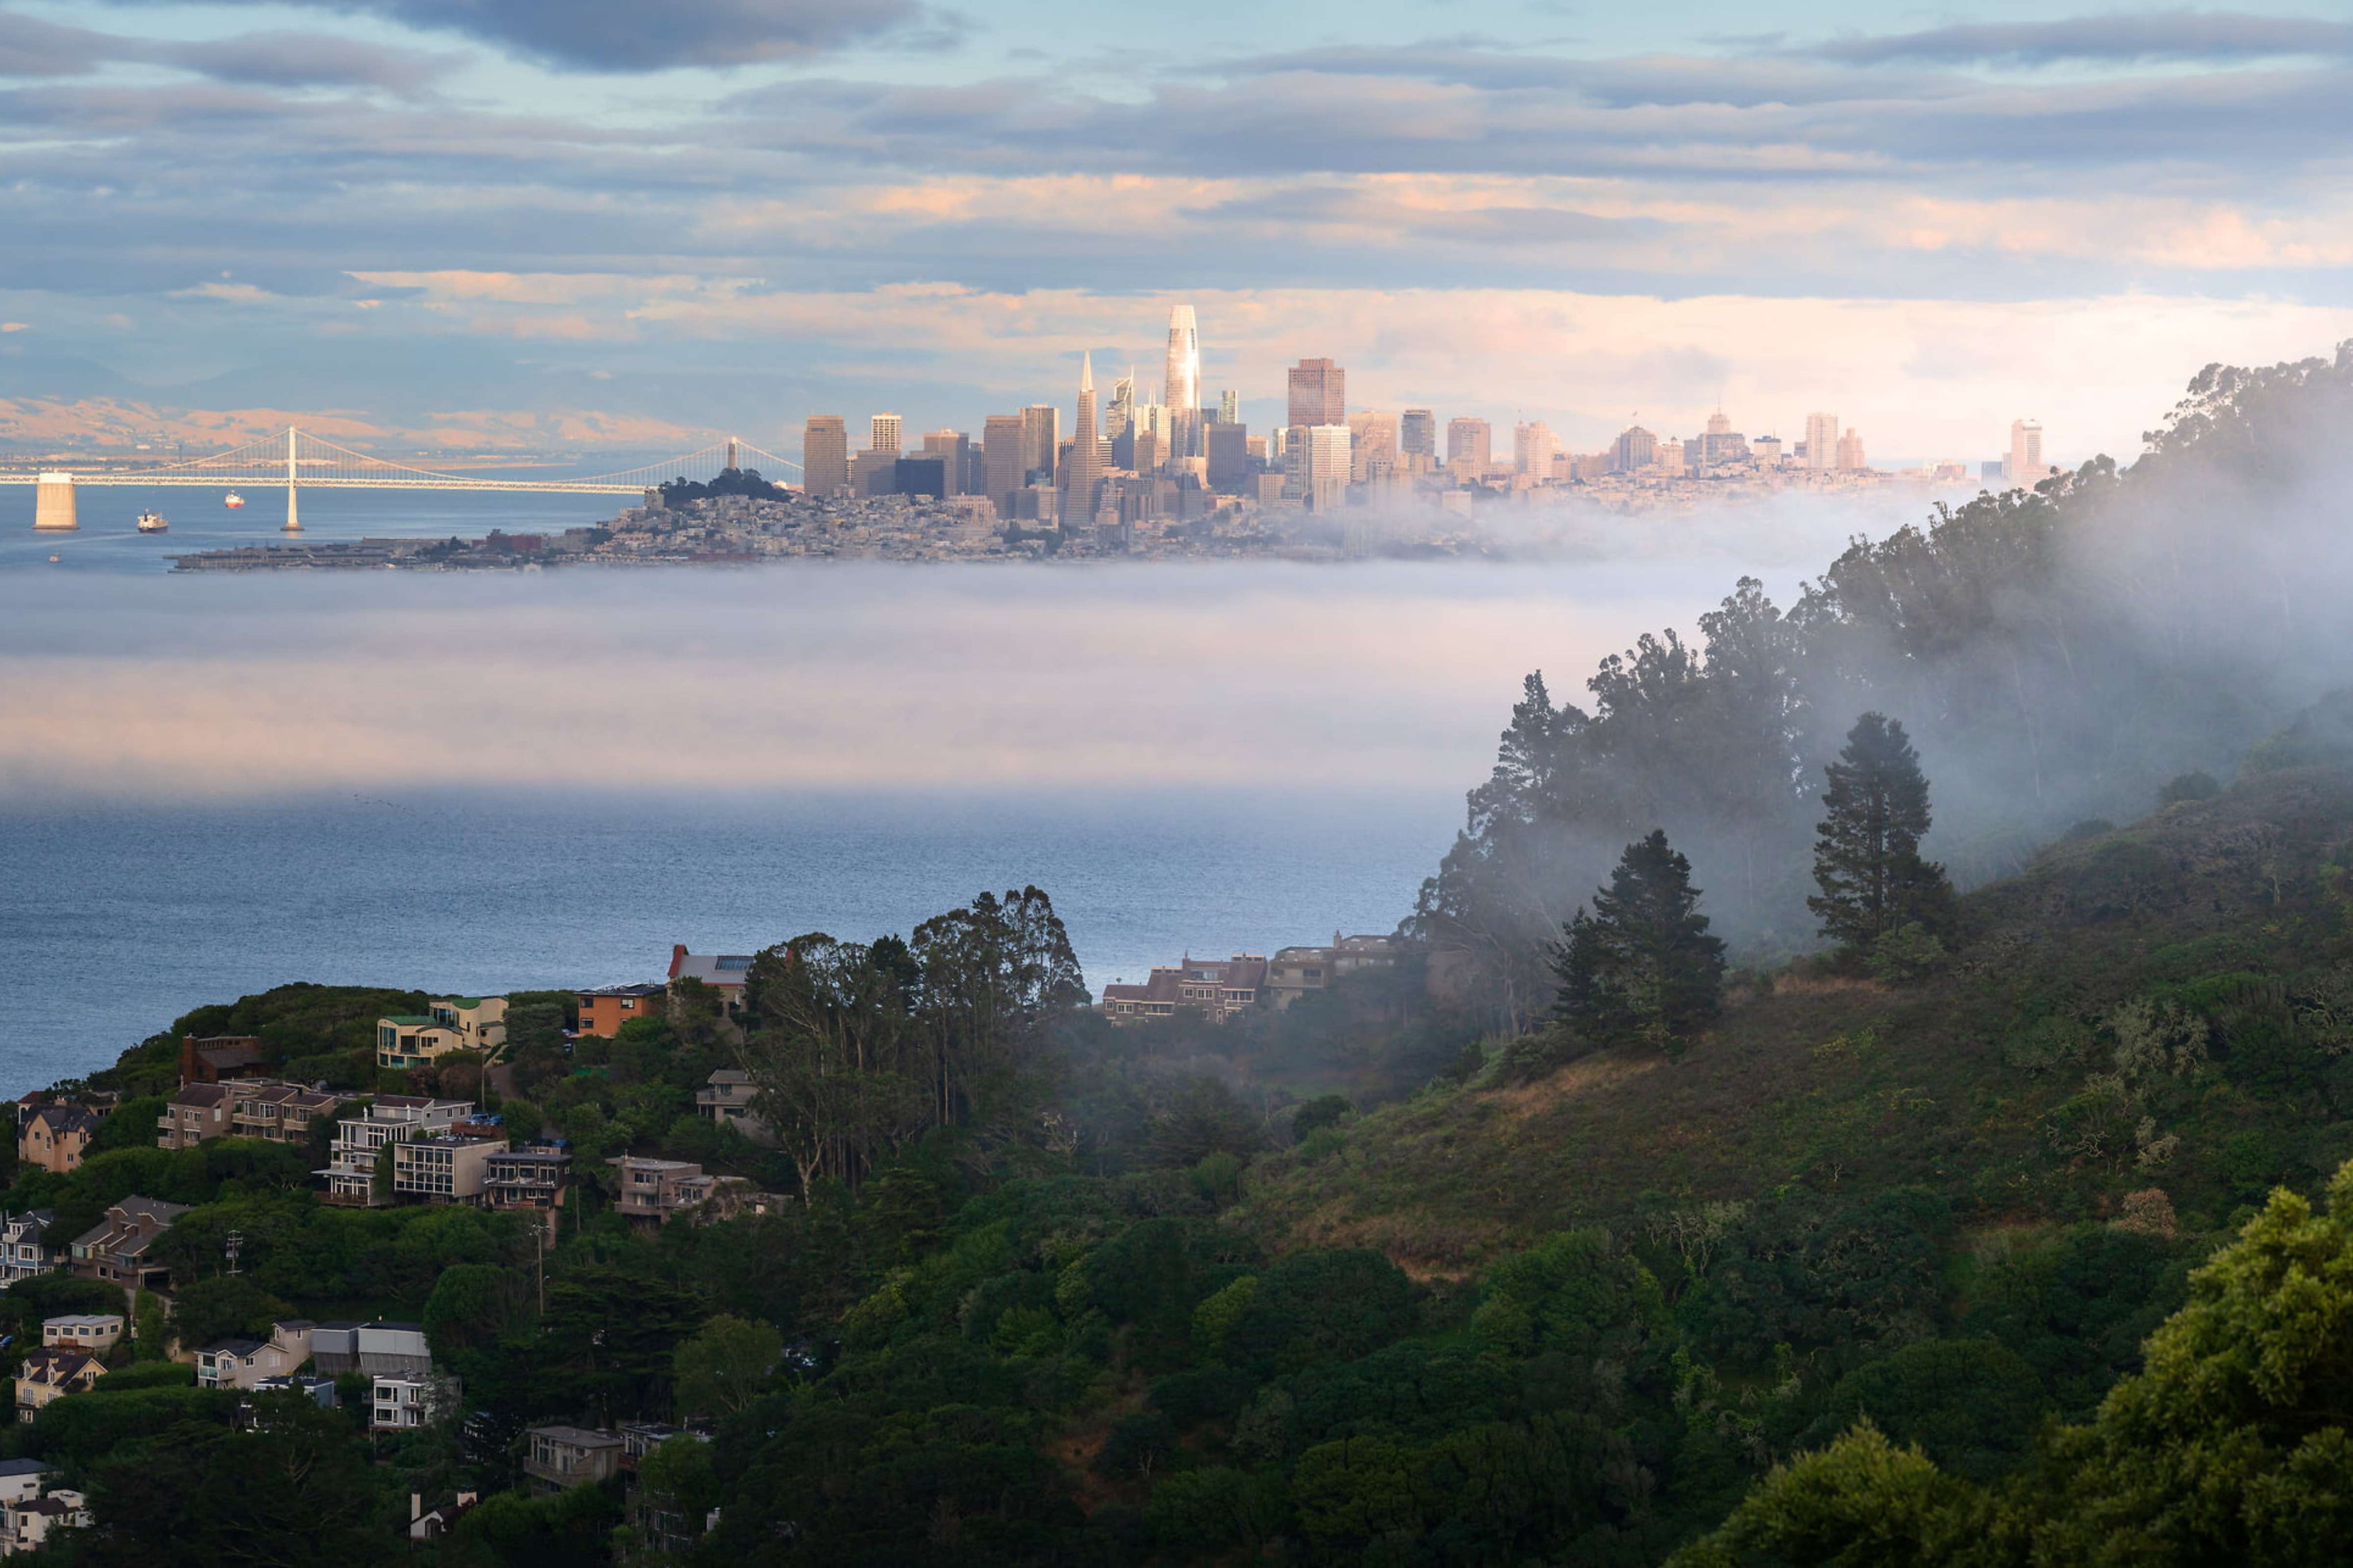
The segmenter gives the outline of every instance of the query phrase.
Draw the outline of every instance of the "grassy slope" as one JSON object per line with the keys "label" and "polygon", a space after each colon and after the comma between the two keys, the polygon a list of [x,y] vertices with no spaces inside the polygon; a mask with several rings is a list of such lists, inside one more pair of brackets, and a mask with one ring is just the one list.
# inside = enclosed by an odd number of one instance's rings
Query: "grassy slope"
{"label": "grassy slope", "polygon": [[2023,876],[1977,891],[1965,901],[1969,936],[1948,973],[1901,992],[1854,980],[1784,981],[1767,996],[1742,999],[1681,1058],[1589,1057],[1532,1084],[1435,1090],[1356,1122],[1339,1149],[1313,1159],[1305,1146],[1257,1166],[1242,1215],[1279,1245],[1373,1245],[1419,1275],[1455,1275],[1564,1226],[1623,1218],[1653,1204],[1757,1197],[1785,1184],[1850,1195],[1916,1182],[1947,1193],[1973,1225],[2103,1215],[2123,1193],[2159,1184],[2191,1223],[2224,1218],[2253,1131],[2291,1179],[2353,1154],[2353,1127],[2332,1125],[2312,1095],[2250,1089],[2238,1071],[2205,1075],[2193,1104],[2168,1108],[2180,1149],[2158,1170],[2062,1152],[2049,1120],[2102,1062],[2051,1057],[2070,1019],[2095,1020],[2129,998],[2232,971],[2286,975],[2348,958],[2347,915],[2323,870],[2353,833],[2353,768],[2306,768],[2272,774],[2106,835],[2054,847]]}

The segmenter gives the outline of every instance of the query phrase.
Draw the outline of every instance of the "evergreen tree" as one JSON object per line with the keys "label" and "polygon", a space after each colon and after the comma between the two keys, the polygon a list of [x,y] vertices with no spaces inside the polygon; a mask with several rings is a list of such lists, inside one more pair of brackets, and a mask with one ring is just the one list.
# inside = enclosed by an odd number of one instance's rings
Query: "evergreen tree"
{"label": "evergreen tree", "polygon": [[1718,1012],[1725,943],[1708,933],[1709,920],[1695,911],[1701,891],[1691,885],[1689,860],[1671,847],[1662,828],[1626,847],[1607,888],[1596,890],[1590,913],[1580,907],[1565,928],[1565,940],[1555,949],[1555,970],[1560,984],[1555,1014],[1597,1045],[1640,1043],[1663,1047],[1709,1022]]}
{"label": "evergreen tree", "polygon": [[1915,923],[1934,936],[1950,929],[1953,893],[1943,865],[1922,859],[1918,845],[1932,825],[1928,786],[1901,722],[1870,711],[1856,721],[1836,762],[1827,765],[1826,816],[1818,828],[1814,877],[1822,892],[1807,900],[1824,933],[1850,951],[1869,950],[1881,937]]}

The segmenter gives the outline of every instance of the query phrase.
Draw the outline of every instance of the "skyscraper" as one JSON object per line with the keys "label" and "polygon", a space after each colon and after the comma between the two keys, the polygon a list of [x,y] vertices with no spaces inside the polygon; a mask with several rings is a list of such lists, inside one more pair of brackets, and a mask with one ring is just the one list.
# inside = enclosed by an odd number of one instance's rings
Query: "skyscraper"
{"label": "skyscraper", "polygon": [[982,456],[986,493],[997,507],[1000,517],[1012,518],[1016,493],[1025,487],[1027,417],[1021,414],[987,416],[985,420]]}
{"label": "skyscraper", "polygon": [[1352,481],[1360,483],[1387,479],[1396,471],[1398,426],[1395,416],[1380,411],[1360,410],[1349,416],[1346,423],[1351,433]]}
{"label": "skyscraper", "polygon": [[965,481],[970,467],[969,457],[970,440],[967,436],[950,427],[925,434],[922,449],[924,458],[937,458],[942,465],[940,494],[944,497],[965,493]]}
{"label": "skyscraper", "polygon": [[1114,380],[1110,399],[1103,412],[1101,432],[1107,441],[1113,441],[1129,431],[1133,421],[1134,404],[1134,376],[1132,369],[1127,375]]}
{"label": "skyscraper", "polygon": [[1025,467],[1025,483],[1053,483],[1060,440],[1059,407],[1050,404],[1030,405],[1023,411],[1024,427],[1023,459]]}
{"label": "skyscraper", "polygon": [[1544,481],[1551,477],[1552,460],[1557,450],[1556,441],[1545,422],[1537,421],[1519,424],[1514,427],[1514,472]]}
{"label": "skyscraper", "polygon": [[1092,380],[1091,353],[1084,354],[1070,458],[1060,483],[1066,496],[1060,513],[1066,523],[1092,524],[1095,512],[1095,492],[1103,471],[1103,455],[1096,417],[1096,395]]}
{"label": "skyscraper", "polygon": [[1240,425],[1238,393],[1232,389],[1225,389],[1219,393],[1217,419],[1219,423],[1226,425]]}
{"label": "skyscraper", "polygon": [[1305,433],[1306,460],[1304,477],[1304,498],[1310,510],[1320,512],[1338,510],[1345,502],[1352,468],[1351,433],[1345,424],[1309,426]]}
{"label": "skyscraper", "polygon": [[1868,467],[1862,440],[1853,427],[1849,427],[1836,446],[1835,467],[1842,470],[1860,470]]}
{"label": "skyscraper", "polygon": [[1345,426],[1345,372],[1332,359],[1303,359],[1288,374],[1289,401],[1288,426]]}
{"label": "skyscraper", "polygon": [[1426,457],[1435,461],[1437,452],[1435,418],[1432,411],[1425,408],[1408,408],[1402,415],[1399,429],[1399,450],[1402,455]]}
{"label": "skyscraper", "polygon": [[1840,430],[1837,416],[1831,413],[1812,413],[1806,419],[1806,468],[1815,470],[1830,470],[1837,467],[1837,447]]}
{"label": "skyscraper", "polygon": [[2014,421],[2011,427],[2010,454],[2005,478],[2010,486],[2031,489],[2048,475],[2042,454],[2042,428],[2039,422],[2021,419]]}
{"label": "skyscraper", "polygon": [[1491,459],[1492,429],[1486,420],[1469,417],[1456,417],[1449,421],[1447,432],[1447,458],[1449,466],[1482,472]]}
{"label": "skyscraper", "polygon": [[1169,322],[1163,403],[1171,412],[1171,456],[1181,458],[1200,456],[1200,355],[1194,308],[1185,305],[1173,307]]}
{"label": "skyscraper", "polygon": [[894,413],[878,413],[871,416],[869,450],[897,455],[902,448],[902,424],[900,416]]}
{"label": "skyscraper", "polygon": [[1639,426],[1634,426],[1622,432],[1613,444],[1610,466],[1611,471],[1619,473],[1641,472],[1651,467],[1658,456],[1658,443],[1654,434]]}
{"label": "skyscraper", "polygon": [[803,447],[803,489],[811,497],[831,497],[849,482],[849,447],[843,416],[810,416],[806,422]]}

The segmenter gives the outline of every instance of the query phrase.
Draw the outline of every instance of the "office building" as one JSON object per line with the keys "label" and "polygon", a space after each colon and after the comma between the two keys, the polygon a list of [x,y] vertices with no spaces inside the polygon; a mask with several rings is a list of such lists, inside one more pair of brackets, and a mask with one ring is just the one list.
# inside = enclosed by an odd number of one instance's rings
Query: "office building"
{"label": "office building", "polygon": [[1094,511],[1095,494],[1103,468],[1103,454],[1097,429],[1096,395],[1092,374],[1092,360],[1090,353],[1082,357],[1082,368],[1070,460],[1060,484],[1067,496],[1060,515],[1081,523],[1092,522]]}
{"label": "office building", "polygon": [[1303,359],[1288,372],[1289,427],[1345,426],[1345,371],[1329,358]]}
{"label": "office building", "polygon": [[1217,424],[1236,425],[1240,423],[1238,393],[1232,389],[1225,389],[1219,393],[1216,420]]}
{"label": "office building", "polygon": [[1520,423],[1514,429],[1514,471],[1518,474],[1542,480],[1550,479],[1553,459],[1558,450],[1557,443],[1546,425],[1541,421]]}
{"label": "office building", "polygon": [[1013,515],[1013,496],[1026,485],[1026,416],[1020,414],[987,416],[983,425],[982,464],[985,472],[984,491],[995,504],[1001,519]]}
{"label": "office building", "polygon": [[1200,456],[1200,356],[1195,312],[1191,306],[1172,307],[1169,322],[1163,403],[1171,412],[1170,455],[1178,458]]}
{"label": "office building", "polygon": [[1213,491],[1223,494],[1239,494],[1251,472],[1247,426],[1240,423],[1221,419],[1205,430],[1207,483]]}
{"label": "office building", "polygon": [[2021,419],[2013,422],[2010,430],[2010,455],[2005,478],[2010,485],[2030,489],[2049,475],[2042,454],[2042,428],[2038,422]]}
{"label": "office building", "polygon": [[1837,467],[1837,447],[1840,428],[1835,413],[1812,413],[1806,417],[1805,466],[1812,470],[1829,470]]}
{"label": "office building", "polygon": [[1361,410],[1349,416],[1346,423],[1351,432],[1352,483],[1365,483],[1387,479],[1397,468],[1398,426],[1395,416],[1374,410]]}
{"label": "office building", "polygon": [[1057,405],[1047,404],[1030,405],[1023,411],[1023,458],[1026,484],[1052,484],[1060,441],[1059,409]]}
{"label": "office building", "polygon": [[1728,417],[1719,409],[1708,420],[1705,431],[1697,440],[1694,464],[1701,472],[1708,472],[1747,461],[1750,454],[1744,436],[1731,429]]}
{"label": "office building", "polygon": [[941,463],[943,489],[939,493],[943,498],[972,492],[967,482],[972,466],[971,440],[967,435],[952,429],[942,429],[925,434],[922,452],[923,460],[937,459]]}
{"label": "office building", "polygon": [[1352,472],[1351,430],[1345,424],[1307,426],[1301,444],[1304,453],[1303,496],[1311,510],[1319,512],[1335,510],[1344,504]]}
{"label": "office building", "polygon": [[879,413],[871,416],[869,450],[886,453],[895,458],[902,447],[902,421],[898,415],[892,413]]}
{"label": "office building", "polygon": [[1129,430],[1133,421],[1135,404],[1134,374],[1132,368],[1128,374],[1114,380],[1110,399],[1103,413],[1102,421],[1102,435],[1106,442],[1113,441]]}
{"label": "office building", "polygon": [[1610,470],[1616,473],[1634,473],[1649,469],[1656,460],[1658,444],[1654,434],[1637,425],[1622,432],[1613,444],[1610,459]]}
{"label": "office building", "polygon": [[1447,426],[1447,462],[1460,473],[1483,473],[1491,460],[1492,429],[1487,420],[1456,416]]}
{"label": "office building", "polygon": [[1855,430],[1850,426],[1835,446],[1835,466],[1839,470],[1854,471],[1868,468],[1862,441]]}
{"label": "office building", "polygon": [[843,489],[849,482],[849,458],[845,419],[838,416],[812,416],[806,421],[803,446],[803,488],[812,497],[832,497]]}
{"label": "office building", "polygon": [[1408,408],[1401,416],[1398,434],[1398,449],[1401,456],[1409,457],[1418,456],[1430,458],[1431,467],[1435,466],[1437,454],[1435,420],[1432,411],[1423,408]]}

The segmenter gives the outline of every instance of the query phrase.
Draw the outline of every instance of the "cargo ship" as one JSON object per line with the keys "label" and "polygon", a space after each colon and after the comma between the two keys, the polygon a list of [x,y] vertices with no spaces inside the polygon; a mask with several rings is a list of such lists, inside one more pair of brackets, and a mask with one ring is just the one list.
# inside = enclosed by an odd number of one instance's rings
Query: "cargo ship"
{"label": "cargo ship", "polygon": [[135,521],[139,532],[145,533],[158,533],[167,531],[169,525],[167,520],[157,512],[150,510],[139,513]]}

